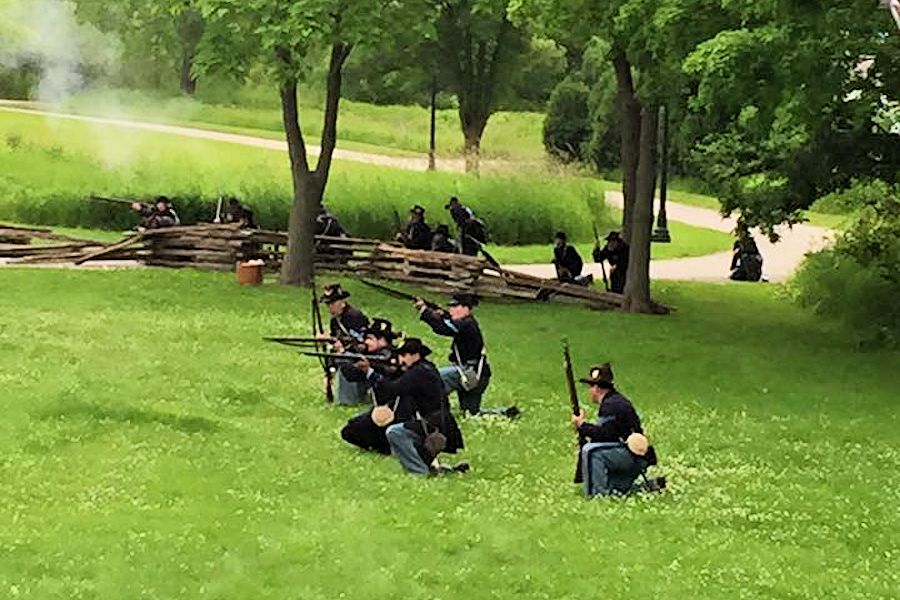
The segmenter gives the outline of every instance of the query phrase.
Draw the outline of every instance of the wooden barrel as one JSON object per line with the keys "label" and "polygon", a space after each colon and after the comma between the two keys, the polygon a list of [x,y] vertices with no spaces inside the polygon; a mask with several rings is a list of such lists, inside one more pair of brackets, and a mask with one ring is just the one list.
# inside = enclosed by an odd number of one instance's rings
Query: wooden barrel
{"label": "wooden barrel", "polygon": [[243,285],[250,285],[257,286],[262,284],[263,278],[263,265],[256,263],[242,262],[238,264],[236,271],[236,276],[238,284]]}

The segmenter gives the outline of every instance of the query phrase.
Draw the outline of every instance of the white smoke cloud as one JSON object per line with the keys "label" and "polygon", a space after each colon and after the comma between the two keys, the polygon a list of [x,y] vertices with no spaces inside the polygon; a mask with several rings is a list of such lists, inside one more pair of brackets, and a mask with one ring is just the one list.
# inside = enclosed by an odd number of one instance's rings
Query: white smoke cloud
{"label": "white smoke cloud", "polygon": [[49,103],[58,103],[84,88],[86,73],[111,73],[115,71],[120,53],[120,44],[116,38],[101,32],[91,25],[77,23],[74,4],[61,0],[0,0],[0,66],[15,68],[32,65],[40,71],[40,81],[33,94],[37,100]]}

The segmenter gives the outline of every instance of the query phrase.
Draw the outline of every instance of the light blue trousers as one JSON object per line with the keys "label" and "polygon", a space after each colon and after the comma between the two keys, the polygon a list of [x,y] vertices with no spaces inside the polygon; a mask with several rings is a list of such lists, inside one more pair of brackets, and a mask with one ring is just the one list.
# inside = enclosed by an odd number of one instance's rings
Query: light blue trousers
{"label": "light blue trousers", "polygon": [[407,472],[417,475],[428,475],[429,467],[423,459],[418,449],[422,443],[418,435],[401,424],[395,424],[387,427],[386,434],[393,455],[397,457],[401,464]]}
{"label": "light blue trousers", "polygon": [[606,496],[616,493],[626,493],[630,491],[634,482],[641,472],[641,466],[634,457],[623,444],[616,442],[609,443],[589,443],[584,445],[581,452],[584,482],[585,495],[589,498],[599,495]]}

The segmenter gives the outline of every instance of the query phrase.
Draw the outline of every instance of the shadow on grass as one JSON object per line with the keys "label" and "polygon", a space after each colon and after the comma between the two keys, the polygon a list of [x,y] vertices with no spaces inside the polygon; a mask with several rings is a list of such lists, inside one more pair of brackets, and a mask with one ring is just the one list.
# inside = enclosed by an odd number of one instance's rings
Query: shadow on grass
{"label": "shadow on grass", "polygon": [[76,402],[56,406],[43,412],[41,416],[45,419],[61,419],[69,417],[84,418],[99,422],[109,421],[127,424],[141,425],[154,424],[163,425],[185,433],[214,433],[221,428],[216,421],[204,417],[184,416],[152,410],[148,410],[131,407],[112,407]]}

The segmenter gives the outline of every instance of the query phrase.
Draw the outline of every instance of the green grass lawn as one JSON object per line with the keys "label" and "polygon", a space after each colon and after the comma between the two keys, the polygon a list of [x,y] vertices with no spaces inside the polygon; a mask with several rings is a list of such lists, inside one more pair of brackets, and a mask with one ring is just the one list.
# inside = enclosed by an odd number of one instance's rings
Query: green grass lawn
{"label": "green grass lawn", "polygon": [[[285,229],[292,194],[287,157],[283,152],[102,125],[47,118],[42,116],[0,112],[0,219],[52,225],[123,228],[135,224],[127,211],[116,217],[108,206],[89,206],[82,200],[90,194],[132,197],[150,197],[162,193],[179,199],[179,213],[186,222],[212,219],[218,195],[236,194],[247,201],[265,227]],[[415,172],[341,161],[334,162],[325,199],[329,207],[354,234],[382,238],[395,233],[394,208],[402,215],[415,203],[425,206],[433,223],[450,221],[443,207],[450,195],[457,194],[489,223],[491,238],[505,244],[529,243],[552,237],[554,230],[562,228],[585,240],[591,236],[589,199],[602,196],[606,184],[598,180],[534,174],[485,175],[479,178],[459,173],[439,172]],[[602,212],[599,223],[609,225]]]}
{"label": "green grass lawn", "polygon": [[[261,335],[308,332],[306,292],[268,285],[258,289],[239,288],[230,275],[156,270],[109,272],[3,269],[0,273],[0,389],[4,407],[0,433],[0,596],[11,598],[368,598],[592,598],[613,586],[639,598],[889,598],[900,588],[896,534],[898,527],[898,353],[856,353],[843,334],[784,302],[775,286],[657,285],[657,296],[680,310],[669,317],[633,316],[550,305],[483,305],[479,311],[496,375],[486,398],[491,405],[517,403],[525,412],[519,422],[463,421],[472,473],[456,478],[421,480],[404,475],[395,460],[358,453],[341,442],[337,430],[352,412],[323,404],[318,366],[283,348],[261,343]],[[579,373],[595,362],[612,359],[621,390],[634,400],[658,449],[672,488],[663,496],[586,502],[571,481],[574,446],[561,370],[559,339],[568,335]],[[448,344],[427,334],[409,305],[344,280],[358,304],[372,315],[389,315],[404,331],[425,336],[442,359]]]}
{"label": "green grass lawn", "polygon": [[[696,227],[669,220],[669,228],[672,239],[672,243],[652,243],[651,250],[653,259],[667,259],[700,256],[730,250],[734,237],[722,232]],[[489,246],[489,252],[502,264],[520,264],[549,263],[552,257],[552,241],[545,244],[536,244],[516,246]],[[593,242],[574,244],[585,262],[589,262],[592,256]],[[613,219],[617,220],[621,219],[619,211],[611,210]]]}
{"label": "green grass lawn", "polygon": [[[224,128],[283,139],[283,127],[277,92],[272,90],[272,103],[265,106],[232,105],[209,103],[183,97],[149,96],[138,92],[120,90],[91,92],[70,99],[63,109],[82,114],[134,118],[183,125],[193,125],[217,129]],[[342,100],[338,128],[339,146],[343,148],[382,153],[381,148],[391,152],[424,154],[428,152],[429,134],[429,112],[425,107],[407,106],[381,106]],[[545,153],[541,137],[544,116],[539,113],[517,112],[498,112],[492,116],[485,131],[482,148],[485,158],[534,161],[544,159]],[[438,153],[444,156],[459,155],[464,144],[456,109],[438,110],[436,118],[436,137]],[[306,103],[301,109],[301,120],[309,143],[317,144],[321,134],[322,114],[321,105]]]}

